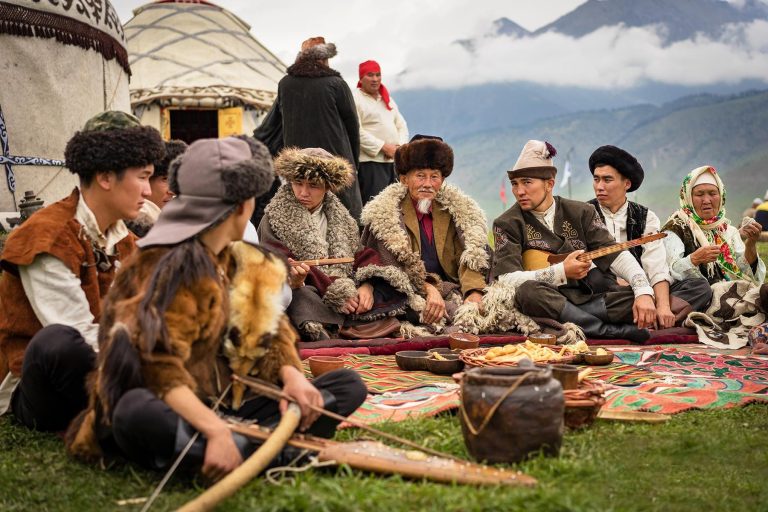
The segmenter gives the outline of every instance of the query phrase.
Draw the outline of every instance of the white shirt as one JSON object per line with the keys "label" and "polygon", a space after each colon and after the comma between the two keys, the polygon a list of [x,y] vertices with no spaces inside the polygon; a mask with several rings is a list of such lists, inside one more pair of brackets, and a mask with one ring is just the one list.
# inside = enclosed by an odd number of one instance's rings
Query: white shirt
{"label": "white shirt", "polygon": [[[653,290],[642,269],[633,256],[628,251],[622,251],[610,266],[612,272],[629,283],[636,298],[641,295],[653,295]],[[530,280],[544,281],[555,286],[561,286],[567,284],[567,279],[564,268],[564,263],[560,262],[545,269],[530,271],[516,271],[500,276],[499,280],[507,284],[518,286],[524,282]],[[551,231],[553,230],[557,202],[553,201],[552,205],[544,212],[531,211],[531,213]],[[594,268],[594,262],[591,267]]]}
{"label": "white shirt", "polygon": [[[666,251],[661,239],[642,245],[641,264],[652,286],[662,281],[672,282],[666,257]],[[600,204],[601,211],[605,219],[606,226],[617,242],[624,242],[628,240],[626,225],[627,225],[628,200],[614,213]],[[660,230],[660,220],[654,212],[648,210],[644,234],[655,233]]]}
{"label": "white shirt", "polygon": [[329,246],[327,240],[328,227],[327,218],[324,212],[324,208],[320,205],[314,212],[310,212],[310,217],[312,222],[316,227],[319,233],[319,238],[322,245],[321,249],[324,255],[328,256]]}
{"label": "white shirt", "polygon": [[[79,278],[60,260],[49,254],[44,253],[36,256],[30,265],[18,267],[20,279],[27,298],[38,320],[43,327],[53,324],[61,324],[71,326],[78,330],[85,340],[94,350],[98,352],[98,328]],[[82,227],[83,233],[105,251],[109,255],[114,255],[117,243],[128,235],[129,231],[124,222],[120,220],[103,234],[99,228],[95,216],[85,202],[81,193],[76,209],[75,218]],[[18,383],[18,379],[9,373],[0,386],[0,414],[5,413],[10,405],[10,397]]]}
{"label": "white shirt", "polygon": [[389,97],[391,110],[387,109],[386,105],[379,95],[373,97],[364,92],[359,88],[354,88],[353,93],[360,126],[360,161],[390,162],[394,160],[385,156],[381,150],[385,143],[400,145],[408,142],[408,127],[393,98]]}

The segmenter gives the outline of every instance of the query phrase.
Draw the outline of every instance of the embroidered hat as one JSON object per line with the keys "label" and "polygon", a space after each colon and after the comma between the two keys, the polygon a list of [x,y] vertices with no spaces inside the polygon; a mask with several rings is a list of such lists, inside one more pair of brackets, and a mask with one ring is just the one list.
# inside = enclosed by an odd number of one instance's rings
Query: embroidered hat
{"label": "embroidered hat", "polygon": [[270,153],[263,144],[249,137],[242,136],[220,139],[200,139],[191,144],[187,150],[169,165],[169,189],[178,196],[165,205],[152,229],[136,244],[142,247],[176,244],[199,234],[227,217],[242,202],[261,195],[269,189],[274,178]]}
{"label": "embroidered hat", "polygon": [[557,153],[555,149],[550,143],[536,140],[529,140],[524,146],[518,159],[511,170],[507,171],[509,179],[520,178],[525,177],[547,179],[554,179],[558,170],[553,165],[552,159]]}
{"label": "embroidered hat", "polygon": [[65,149],[65,158],[67,167],[73,174],[77,174],[84,183],[89,183],[98,172],[112,171],[119,172],[131,167],[141,167],[162,159],[165,153],[164,144],[159,132],[154,127],[142,126],[136,116],[120,111],[106,111],[98,114],[87,121],[81,131],[76,132],[68,142]]}
{"label": "embroidered hat", "polygon": [[644,170],[638,161],[628,152],[620,148],[610,145],[606,145],[598,148],[593,152],[589,159],[589,166],[590,172],[594,175],[595,168],[602,166],[608,165],[616,169],[621,175],[630,180],[631,185],[627,192],[632,192],[638,189],[642,184],[644,177]]}
{"label": "embroidered hat", "polygon": [[284,178],[289,182],[293,182],[306,179],[311,182],[323,182],[331,192],[335,193],[349,186],[353,180],[353,169],[350,163],[344,158],[335,156],[321,148],[310,148],[302,149],[291,147],[283,150],[275,160],[274,165],[276,174]]}
{"label": "embroidered hat", "polygon": [[413,136],[409,143],[399,146],[395,153],[395,169],[399,175],[403,175],[414,169],[431,169],[440,171],[443,178],[447,178],[452,172],[454,163],[454,154],[452,148],[439,137],[435,136],[417,134]]}

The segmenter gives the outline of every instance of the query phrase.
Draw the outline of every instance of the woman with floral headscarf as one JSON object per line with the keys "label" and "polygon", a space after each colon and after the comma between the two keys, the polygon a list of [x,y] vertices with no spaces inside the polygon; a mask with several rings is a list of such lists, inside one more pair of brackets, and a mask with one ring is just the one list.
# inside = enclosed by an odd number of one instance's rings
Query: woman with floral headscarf
{"label": "woman with floral headscarf", "polygon": [[764,281],[767,267],[757,254],[756,244],[762,228],[755,220],[745,221],[739,229],[733,226],[725,216],[726,189],[715,169],[710,166],[702,166],[692,171],[684,178],[680,193],[680,209],[674,212],[662,229],[669,234],[664,240],[671,276],[676,280],[694,277],[705,277],[711,284],[725,280],[729,281],[740,279],[751,281],[758,285]]}

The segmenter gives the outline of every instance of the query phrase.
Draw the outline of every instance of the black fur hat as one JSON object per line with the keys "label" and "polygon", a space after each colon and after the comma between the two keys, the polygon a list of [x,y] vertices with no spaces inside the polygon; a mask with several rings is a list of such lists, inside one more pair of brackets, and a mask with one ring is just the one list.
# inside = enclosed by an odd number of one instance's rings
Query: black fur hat
{"label": "black fur hat", "polygon": [[594,175],[595,168],[606,165],[610,165],[626,178],[630,180],[631,185],[627,192],[632,192],[638,189],[642,184],[644,177],[644,170],[638,161],[630,154],[626,151],[617,147],[610,145],[598,147],[589,158],[589,164],[590,172]]}
{"label": "black fur hat", "polygon": [[416,134],[409,142],[398,147],[395,154],[395,168],[398,174],[405,174],[414,169],[432,169],[440,171],[443,178],[447,178],[453,170],[454,156],[452,148],[439,137]]}
{"label": "black fur hat", "polygon": [[82,130],[77,132],[68,142],[65,149],[66,165],[72,174],[77,174],[84,183],[90,183],[98,172],[112,171],[119,174],[127,168],[144,166],[161,160],[165,153],[165,146],[159,132],[154,128],[140,125],[138,119],[127,113],[116,111],[107,111],[96,115],[87,122]]}
{"label": "black fur hat", "polygon": [[154,172],[151,178],[160,178],[168,175],[169,165],[175,158],[184,153],[188,146],[183,140],[171,140],[165,142],[165,156],[159,161],[155,162],[154,167]]}

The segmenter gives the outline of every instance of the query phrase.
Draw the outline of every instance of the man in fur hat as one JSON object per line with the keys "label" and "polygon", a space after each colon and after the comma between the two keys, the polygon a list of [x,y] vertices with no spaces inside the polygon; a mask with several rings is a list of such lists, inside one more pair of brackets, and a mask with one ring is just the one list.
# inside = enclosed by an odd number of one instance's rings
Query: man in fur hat
{"label": "man in fur hat", "polygon": [[[356,258],[354,263],[309,267],[305,264],[294,267],[291,282],[293,298],[287,312],[293,323],[305,337],[313,340],[327,339],[344,324],[370,322],[404,312],[405,294],[393,292],[398,286],[407,288],[407,278],[398,268],[381,266],[376,252],[361,247],[357,224],[334,194],[351,181],[354,171],[346,160],[332,155],[320,148],[299,149],[287,147],[275,161],[276,172],[288,182],[279,189],[267,208],[258,230],[260,242],[287,255],[291,261],[330,258]],[[395,330],[398,322],[387,322]]]}
{"label": "man in fur hat", "polygon": [[[92,379],[90,406],[72,424],[67,433],[68,452],[85,460],[96,460],[117,448],[124,457],[154,470],[167,468],[187,445],[191,446],[183,462],[188,469],[202,468],[203,475],[215,481],[237,467],[256,447],[244,437],[231,432],[222,418],[211,408],[218,397],[220,413],[256,421],[265,427],[276,424],[287,404],[258,396],[246,396],[233,385],[231,397],[227,392],[231,373],[253,375],[278,385],[301,406],[301,429],[327,438],[333,435],[337,422],[320,416],[308,407],[314,404],[347,416],[366,398],[366,388],[355,372],[346,369],[327,373],[310,382],[305,378],[295,345],[295,332],[285,318],[278,297],[288,275],[284,260],[275,254],[245,243],[238,243],[255,206],[255,198],[269,188],[274,178],[269,150],[253,139],[229,138],[196,140],[183,155],[171,164],[171,188],[178,196],[165,207],[149,233],[137,243],[139,251],[121,270],[105,301],[98,367]],[[191,442],[195,430],[202,435]]]}
{"label": "man in fur hat", "polygon": [[456,308],[464,302],[480,302],[486,282],[486,276],[489,266],[485,215],[476,202],[457,188],[444,182],[453,170],[453,150],[439,137],[415,135],[410,142],[399,147],[395,154],[395,166],[400,182],[389,186],[366,205],[362,218],[364,229],[362,237],[363,245],[373,249],[380,255],[382,263],[397,266],[407,275],[412,290],[408,294],[410,306],[420,323],[432,324],[432,330],[451,321]]}
{"label": "man in fur hat", "polygon": [[153,173],[153,162],[163,159],[164,147],[160,135],[154,128],[142,126],[133,115],[110,110],[93,117],[67,143],[65,154],[68,169],[79,177],[79,185],[68,197],[37,212],[9,236],[0,263],[3,269],[0,285],[0,348],[7,359],[10,371],[0,387],[0,411],[4,413],[10,406],[17,419],[28,427],[43,430],[62,430],[87,403],[84,385],[86,375],[93,367],[102,299],[106,295],[118,267],[134,250],[134,239],[122,219],[135,219],[150,196],[149,180]]}
{"label": "man in fur hat", "polygon": [[[627,193],[638,190],[644,178],[643,168],[631,154],[618,147],[607,145],[595,150],[589,159],[589,168],[593,176],[593,187],[597,198],[588,201],[593,205],[609,231],[617,242],[634,240],[646,234],[660,232],[660,219],[646,207],[628,200]],[[703,311],[711,300],[712,291],[706,279],[696,277],[673,282],[666,259],[666,253],[662,240],[657,240],[646,244],[630,248],[629,251],[642,266],[654,291],[656,314],[655,327],[662,329],[680,325],[690,311]]]}
{"label": "man in fur hat", "polygon": [[[613,245],[615,241],[591,205],[553,195],[556,171],[551,159],[557,154],[549,143],[533,140],[527,142],[513,168],[508,173],[517,203],[494,221],[495,252],[492,273],[494,279],[515,290],[515,304],[524,315],[579,325],[588,337],[628,339],[635,342],[644,342],[650,335],[648,328],[653,326],[656,319],[652,288],[643,270],[629,252],[614,253],[588,262],[579,261],[576,257],[586,251]],[[541,269],[526,269],[523,265],[523,253],[530,249],[560,254],[570,253],[564,262]],[[631,287],[618,287],[609,271],[628,282]]]}
{"label": "man in fur hat", "polygon": [[184,152],[188,146],[181,140],[165,141],[165,157],[154,164],[154,172],[150,179],[151,196],[145,202],[139,215],[136,219],[125,221],[128,228],[139,238],[144,237],[157,219],[161,210],[174,196],[169,187],[168,167],[171,161]]}
{"label": "man in fur hat", "polygon": [[[324,37],[313,37],[304,41],[293,65],[288,67],[286,76],[281,79],[278,85],[278,93],[272,108],[259,128],[255,130],[254,137],[266,144],[274,156],[284,147],[321,148],[336,156],[344,158],[357,169],[360,140],[357,112],[351,90],[337,71],[329,67],[328,60],[338,54],[334,43],[326,43]],[[362,206],[356,171],[350,183],[339,190],[337,195],[355,220],[359,220]]]}

